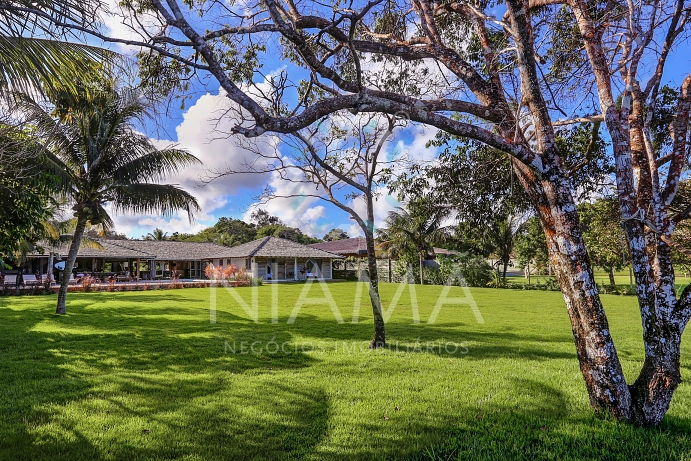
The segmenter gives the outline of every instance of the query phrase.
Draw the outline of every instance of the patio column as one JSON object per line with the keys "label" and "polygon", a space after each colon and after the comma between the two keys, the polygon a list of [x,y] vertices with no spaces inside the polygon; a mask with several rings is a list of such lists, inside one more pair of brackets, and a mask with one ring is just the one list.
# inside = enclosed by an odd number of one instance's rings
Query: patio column
{"label": "patio column", "polygon": [[297,257],[295,257],[294,260],[294,280],[298,280],[298,274]]}
{"label": "patio column", "polygon": [[140,278],[140,258],[138,258],[137,260],[136,277],[138,281]]}

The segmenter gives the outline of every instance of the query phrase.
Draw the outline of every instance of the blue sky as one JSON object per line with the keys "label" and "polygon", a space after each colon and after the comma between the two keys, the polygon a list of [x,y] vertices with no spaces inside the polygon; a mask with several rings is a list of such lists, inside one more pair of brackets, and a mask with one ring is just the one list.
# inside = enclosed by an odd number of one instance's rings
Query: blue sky
{"label": "blue sky", "polygon": [[[157,216],[115,216],[116,229],[134,238],[144,235],[157,226],[168,232],[193,232],[212,225],[222,216],[247,219],[256,198],[267,183],[285,193],[293,193],[299,195],[293,199],[277,200],[261,206],[291,226],[299,228],[309,235],[321,237],[332,228],[341,227],[353,235],[361,234],[355,223],[343,210],[325,201],[299,196],[304,190],[297,186],[268,176],[252,175],[236,175],[218,180],[200,188],[199,179],[206,174],[203,168],[189,168],[167,181],[181,185],[199,198],[203,211],[191,225],[184,214],[168,218]],[[220,95],[217,82],[211,77],[194,82],[184,111],[173,103],[165,117],[160,117],[144,130],[163,147],[175,142],[179,147],[187,149],[202,160],[206,167],[221,169],[226,165],[236,165],[254,155],[239,148],[234,140],[219,136],[219,132],[227,132],[235,124],[230,120],[217,120],[219,112],[227,103],[227,99]],[[436,149],[425,147],[426,142],[435,136],[436,129],[417,126],[399,132],[391,145],[393,150],[405,151],[414,156],[430,159],[436,155]],[[688,43],[684,43],[669,59],[664,82],[678,86],[691,68],[691,50]],[[400,204],[383,189],[375,208],[375,226],[380,224],[388,212]],[[294,79],[297,71],[278,59],[278,53],[269,53],[264,64],[265,73],[286,68]],[[112,21],[108,26],[112,35],[123,37],[131,36],[131,32]],[[131,54],[132,48],[115,47],[117,51]],[[354,203],[355,210],[365,212],[362,203]]]}

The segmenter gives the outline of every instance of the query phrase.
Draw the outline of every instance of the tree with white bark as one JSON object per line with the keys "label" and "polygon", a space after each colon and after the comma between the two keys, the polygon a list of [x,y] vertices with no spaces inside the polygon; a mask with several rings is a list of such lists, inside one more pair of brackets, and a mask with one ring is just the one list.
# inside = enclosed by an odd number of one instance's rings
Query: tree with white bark
{"label": "tree with white bark", "polygon": [[[244,3],[241,11],[216,1],[180,2],[176,0],[124,1],[124,17],[142,35],[140,40],[110,38],[92,30],[94,36],[142,47],[142,76],[171,90],[182,87],[189,76],[200,71],[214,76],[229,99],[243,109],[245,117],[236,124],[235,133],[250,138],[266,133],[294,133],[337,111],[407,113],[410,120],[486,144],[510,156],[514,173],[528,194],[544,227],[550,258],[566,302],[580,366],[593,409],[611,413],[615,418],[648,426],[660,424],[680,379],[680,338],[691,314],[691,287],[677,296],[669,242],[677,224],[688,218],[691,212],[674,213],[671,209],[688,153],[691,74],[680,82],[667,128],[671,134],[667,149],[656,145],[652,128],[658,97],[671,54],[688,37],[691,9],[685,0],[587,2],[583,0],[508,0],[502,5],[480,1],[366,0],[332,6],[310,1],[268,0]],[[616,168],[616,192],[635,275],[643,332],[645,363],[633,384],[626,381],[593,276],[593,271],[582,236],[572,188],[555,135],[556,127],[583,121],[604,123],[611,141]],[[271,51],[277,50],[292,64],[277,77],[265,79],[270,88],[252,83]],[[148,15],[145,29],[137,25],[143,13]]]}

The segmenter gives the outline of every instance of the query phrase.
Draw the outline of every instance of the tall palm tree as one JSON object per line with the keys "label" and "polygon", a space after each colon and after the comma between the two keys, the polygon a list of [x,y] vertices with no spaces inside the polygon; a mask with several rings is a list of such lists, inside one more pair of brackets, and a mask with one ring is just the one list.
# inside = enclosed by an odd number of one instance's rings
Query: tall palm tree
{"label": "tall palm tree", "polygon": [[380,241],[379,248],[391,257],[400,257],[407,254],[417,256],[419,260],[419,269],[420,283],[424,285],[423,272],[423,263],[427,256],[433,253],[433,246],[446,240],[449,232],[448,227],[443,226],[444,214],[422,203],[414,202],[408,205],[408,210],[400,207],[390,212],[385,221],[386,227],[378,230],[378,237]]}
{"label": "tall palm tree", "polygon": [[156,183],[185,166],[200,162],[197,158],[185,151],[173,148],[158,150],[147,137],[135,131],[133,122],[142,119],[147,113],[147,106],[136,91],[125,90],[113,93],[97,107],[90,107],[88,111],[74,112],[68,122],[56,120],[39,105],[28,97],[21,97],[14,108],[28,116],[35,126],[48,165],[59,179],[60,191],[70,200],[77,221],[65,266],[56,312],[63,315],[66,311],[66,295],[70,277],[87,223],[111,228],[113,221],[104,206],[109,205],[115,212],[158,213],[167,216],[180,209],[185,210],[191,220],[199,207],[195,198],[177,186]]}

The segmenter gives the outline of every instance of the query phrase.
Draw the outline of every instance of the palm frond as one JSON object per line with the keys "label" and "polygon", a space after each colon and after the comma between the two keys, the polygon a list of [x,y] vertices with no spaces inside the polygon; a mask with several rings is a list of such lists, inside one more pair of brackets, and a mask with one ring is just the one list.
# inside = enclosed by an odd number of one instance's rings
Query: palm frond
{"label": "palm frond", "polygon": [[85,75],[91,74],[101,67],[101,63],[111,61],[117,55],[110,51],[88,45],[56,40],[0,35],[0,91],[17,91],[29,94],[43,93],[66,88],[76,89],[76,84],[83,79]]}
{"label": "palm frond", "polygon": [[117,168],[112,174],[113,178],[118,182],[129,183],[148,181],[152,181],[157,182],[169,175],[175,173],[188,166],[202,163],[199,159],[185,150],[171,148],[163,150],[153,150]]}
{"label": "palm frond", "polygon": [[112,197],[111,203],[118,212],[129,212],[143,214],[155,214],[159,213],[165,216],[171,216],[175,210],[186,210],[191,223],[194,219],[194,214],[201,210],[195,197],[177,186],[145,183],[136,183],[113,186],[110,190]]}

